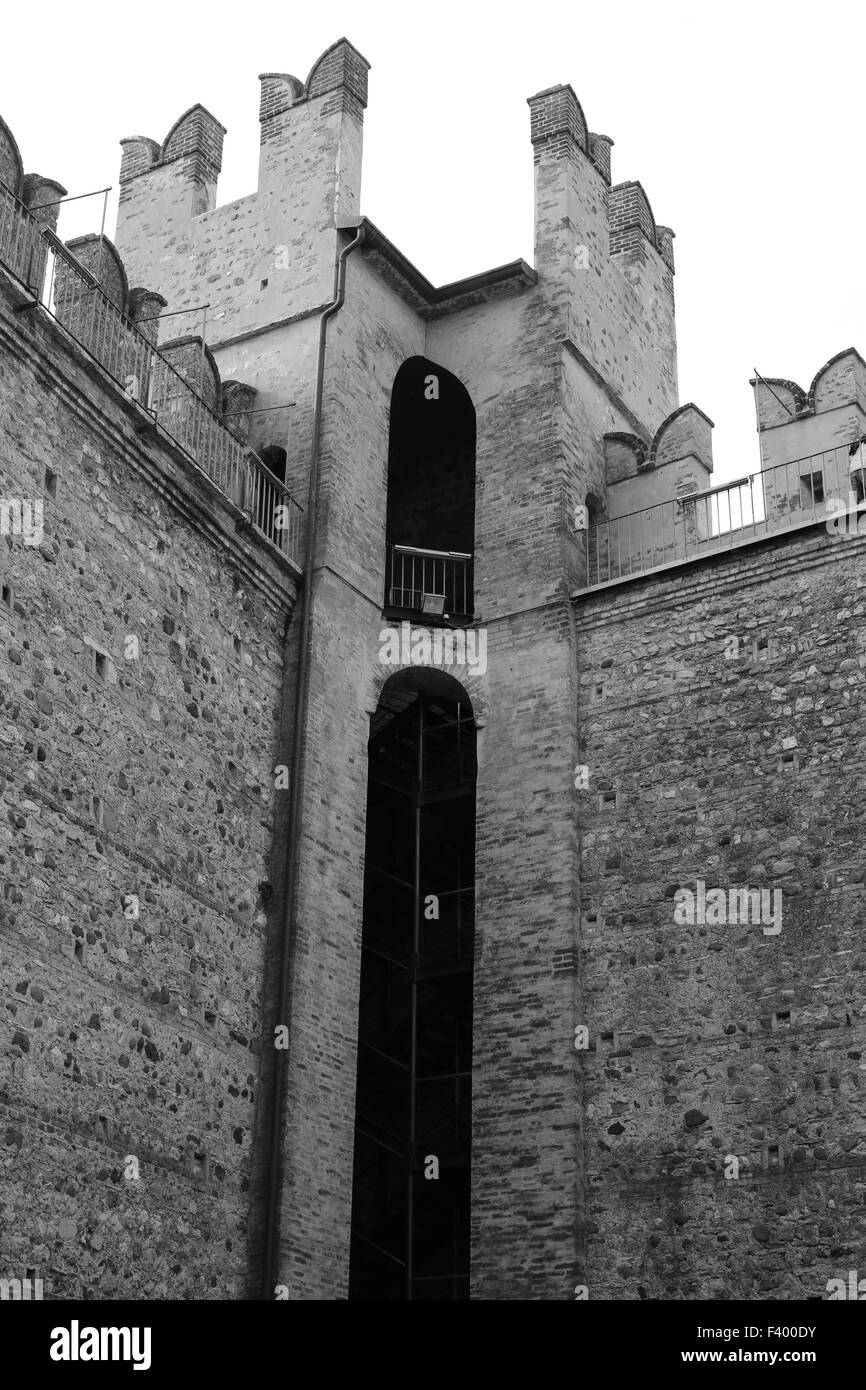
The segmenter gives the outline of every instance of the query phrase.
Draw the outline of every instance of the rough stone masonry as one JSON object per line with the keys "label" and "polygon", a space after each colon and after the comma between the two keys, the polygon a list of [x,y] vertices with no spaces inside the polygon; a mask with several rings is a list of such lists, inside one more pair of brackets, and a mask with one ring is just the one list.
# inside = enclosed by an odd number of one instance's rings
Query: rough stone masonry
{"label": "rough stone masonry", "polygon": [[[415,358],[463,383],[476,413],[473,625],[486,634],[486,666],[457,672],[478,728],[473,1039],[471,1297],[514,1300],[824,1297],[829,1281],[866,1262],[863,786],[864,538],[835,539],[802,499],[818,497],[819,451],[846,449],[864,433],[866,366],[852,349],[822,368],[808,392],[782,379],[760,389],[764,465],[794,471],[785,524],[714,546],[695,509],[712,489],[711,421],[677,394],[673,242],[639,182],[611,183],[611,138],[590,131],[574,90],[559,85],[530,98],[536,225],[535,268],[520,260],[438,289],[359,210],[368,63],[344,38],[319,58],[307,78],[263,74],[258,190],[224,207],[215,200],[225,129],[198,104],[163,139],[124,139],[117,235],[56,250],[43,238],[47,180],[25,173],[15,138],[0,122],[0,498],[41,501],[45,532],[37,546],[10,530],[0,537],[0,982],[0,1275],[42,1279],[46,1297],[237,1298],[269,1296],[265,1225],[274,1219],[277,1285],[293,1299],[344,1299],[348,1290],[369,721],[395,668],[383,661],[390,396],[400,366]],[[674,896],[700,879],[714,888],[782,889],[783,931],[674,922]],[[667,507],[692,549],[622,567],[625,518]],[[263,518],[283,485],[307,510],[290,549]],[[284,1082],[277,1211],[268,1202],[278,1077]],[[288,860],[294,883],[285,1017],[279,1011]],[[343,301],[322,335],[338,255],[350,243]],[[304,704],[296,707],[302,594],[309,605]],[[210,302],[206,345],[187,320],[159,316]],[[284,1071],[275,1073],[274,1025],[289,1029]],[[58,256],[62,274],[52,301],[39,278]],[[288,799],[297,773],[296,844],[288,846]],[[282,452],[281,477],[260,467]],[[297,715],[302,765],[291,758]],[[319,482],[307,499],[314,450]]]}

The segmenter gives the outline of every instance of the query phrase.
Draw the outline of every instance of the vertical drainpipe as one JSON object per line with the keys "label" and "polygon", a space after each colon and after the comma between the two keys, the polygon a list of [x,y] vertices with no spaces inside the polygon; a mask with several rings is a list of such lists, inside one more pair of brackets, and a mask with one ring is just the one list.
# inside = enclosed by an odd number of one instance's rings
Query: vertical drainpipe
{"label": "vertical drainpipe", "polygon": [[[317,500],[327,327],[329,320],[338,313],[345,300],[346,259],[366,239],[363,222],[357,229],[355,237],[338,252],[335,264],[334,298],[320,316],[316,383],[307,508],[307,522],[299,657],[296,688],[292,761],[292,778],[286,846],[285,893],[280,955],[280,975],[277,1022],[287,1024],[290,950],[297,883],[301,816],[301,790],[306,719],[313,567],[317,525]],[[277,1239],[282,1162],[282,1139],[285,1081],[288,1050],[276,1050],[272,1109],[272,1134],[269,1167],[263,1269],[263,1298],[272,1299],[278,1273],[279,1244]]]}

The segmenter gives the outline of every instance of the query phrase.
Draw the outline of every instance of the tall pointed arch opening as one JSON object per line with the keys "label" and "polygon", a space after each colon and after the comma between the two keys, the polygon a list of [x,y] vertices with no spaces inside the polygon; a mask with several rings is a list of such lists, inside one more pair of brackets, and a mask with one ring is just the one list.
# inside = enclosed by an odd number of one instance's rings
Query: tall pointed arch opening
{"label": "tall pointed arch opening", "polygon": [[475,497],[476,414],[467,390],[453,374],[424,357],[409,358],[395,376],[391,399],[386,523],[387,555],[385,607],[396,615],[464,619],[472,616]]}
{"label": "tall pointed arch opening", "polygon": [[471,703],[459,682],[442,672],[417,668],[391,677],[382,692],[370,732],[349,1299],[386,1300],[455,1300],[469,1297],[471,1063],[474,908],[476,729]]}

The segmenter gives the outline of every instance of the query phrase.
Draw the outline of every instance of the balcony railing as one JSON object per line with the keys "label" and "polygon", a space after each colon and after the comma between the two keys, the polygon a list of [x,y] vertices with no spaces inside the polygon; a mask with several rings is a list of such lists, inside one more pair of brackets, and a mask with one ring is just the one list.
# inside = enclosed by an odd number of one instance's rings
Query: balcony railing
{"label": "balcony railing", "polygon": [[734,547],[750,540],[834,517],[840,508],[831,501],[840,498],[846,510],[866,496],[866,446],[844,445],[798,460],[767,468],[761,472],[720,487],[688,495],[588,527],[585,533],[586,559],[586,589]]}
{"label": "balcony railing", "polygon": [[286,488],[249,447],[227,428],[188,381],[116,306],[94,278],[47,228],[42,228],[5,185],[0,182],[0,264],[33,295],[33,307],[40,304],[80,346],[111,376],[127,397],[140,405],[144,424],[163,430],[235,505],[250,516],[252,526],[286,557],[298,563],[302,510]]}
{"label": "balcony railing", "polygon": [[433,616],[470,617],[473,613],[473,582],[471,554],[460,552],[446,552],[394,544],[388,546],[388,571],[387,606]]}

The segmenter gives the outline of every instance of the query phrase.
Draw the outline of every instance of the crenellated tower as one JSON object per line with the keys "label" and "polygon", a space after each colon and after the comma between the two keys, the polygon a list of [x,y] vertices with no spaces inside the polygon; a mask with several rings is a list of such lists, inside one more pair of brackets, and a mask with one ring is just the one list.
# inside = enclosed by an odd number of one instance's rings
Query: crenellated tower
{"label": "crenellated tower", "polygon": [[673,232],[657,226],[647,196],[639,182],[611,183],[611,138],[590,132],[580,103],[571,86],[556,86],[529,99],[535,174],[535,260],[538,271],[562,296],[566,335],[575,350],[619,397],[626,409],[651,429],[678,404],[672,244]]}
{"label": "crenellated tower", "polygon": [[162,145],[141,136],[124,140],[116,242],[135,281],[158,289],[173,314],[188,308],[190,316],[174,318],[164,336],[199,330],[205,303],[207,341],[225,378],[250,383],[257,391],[257,413],[249,417],[250,441],[259,448],[282,451],[279,472],[300,495],[305,487],[313,402],[308,360],[315,351],[315,316],[331,298],[338,225],[358,215],[368,62],[345,38],[321,54],[304,83],[287,73],[261,74],[259,171],[257,191],[228,205],[215,205],[225,128],[200,105],[194,106],[175,123]]}
{"label": "crenellated tower", "polygon": [[[630,876],[628,857],[596,850],[607,825],[582,812],[577,778],[598,730],[606,677],[586,683],[574,597],[614,551],[588,545],[585,521],[617,523],[662,504],[700,538],[691,499],[712,493],[711,419],[678,396],[672,229],[658,224],[641,181],[611,182],[612,138],[591,131],[573,88],[556,85],[528,99],[535,185],[535,266],[518,259],[436,287],[360,209],[368,62],[343,38],[315,61],[305,83],[284,71],[261,74],[258,188],[228,205],[216,201],[225,127],[201,105],[190,106],[160,143],[142,135],[123,140],[117,234],[69,242],[43,318],[68,336],[124,425],[122,451],[138,450],[141,515],[169,514],[174,535],[172,594],[193,589],[197,639],[185,636],[182,600],[160,618],[166,651],[152,708],[173,691],[207,758],[212,735],[204,698],[224,677],[212,652],[195,675],[174,675],[212,627],[210,591],[249,624],[219,637],[238,693],[215,726],[226,764],[198,780],[178,774],[184,796],[164,814],[181,835],[194,806],[209,824],[231,807],[232,867],[252,839],[257,857],[246,865],[260,938],[228,915],[212,933],[240,1016],[262,1005],[255,1069],[231,1081],[232,1102],[257,1094],[254,1133],[232,1126],[250,1146],[249,1185],[233,1192],[250,1240],[249,1287],[270,1298],[275,1284],[295,1299],[436,1297],[567,1300],[588,1277],[588,1247],[598,1227],[587,1131],[613,1093],[577,1052],[581,1027],[601,1014],[599,922],[586,897]],[[863,362],[848,358],[813,387],[816,411],[837,410],[842,432],[866,410]],[[15,142],[0,126],[0,180],[39,212],[60,186],[24,178]],[[166,917],[164,936],[184,957],[177,1009],[199,998],[194,930]],[[292,551],[277,554],[273,505],[282,482],[308,505]],[[162,593],[162,533],[135,557],[146,582]],[[200,530],[195,587],[182,580],[193,519]],[[617,808],[616,788],[593,785],[600,817]],[[599,637],[599,671],[611,668],[619,636]],[[175,776],[161,743],[152,777]],[[227,1010],[237,1048],[253,1035]],[[803,417],[795,387],[775,386]],[[767,414],[765,436],[789,426]],[[203,1027],[222,1017],[207,1003]],[[189,741],[178,721],[174,748]],[[269,1047],[281,1028],[289,1046]]]}

